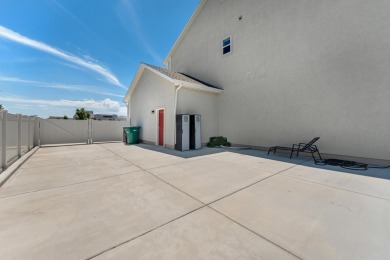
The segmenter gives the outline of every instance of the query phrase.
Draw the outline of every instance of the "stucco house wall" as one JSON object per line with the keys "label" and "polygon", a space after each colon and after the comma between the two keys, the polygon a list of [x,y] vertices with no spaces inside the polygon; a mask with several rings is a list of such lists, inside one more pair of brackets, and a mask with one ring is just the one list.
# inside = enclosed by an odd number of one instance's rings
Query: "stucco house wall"
{"label": "stucco house wall", "polygon": [[218,105],[217,103],[219,95],[210,93],[193,90],[183,88],[178,93],[177,114],[197,114],[201,115],[201,129],[202,143],[204,144],[208,142],[210,137],[218,135],[218,111],[217,113]]}
{"label": "stucco house wall", "polygon": [[[390,1],[376,0],[301,1],[248,0],[244,1],[226,0],[222,1],[208,0],[202,10],[179,45],[171,56],[171,70],[188,74],[224,89],[224,93],[218,97],[218,133],[227,136],[232,143],[265,147],[306,141],[320,135],[319,146],[324,153],[381,159],[390,159],[390,118],[389,114],[390,108]],[[222,39],[232,36],[232,52],[222,56]]]}
{"label": "stucco house wall", "polygon": [[[172,115],[174,114],[173,110],[174,102],[174,95],[175,89],[170,82],[145,69],[142,76],[138,82],[137,87],[133,92],[131,96],[129,105],[130,109],[131,126],[141,126],[140,139],[143,141],[155,144],[157,141],[157,113],[156,109],[163,108],[165,109],[164,128],[164,145],[173,148],[174,146],[174,137],[173,132],[174,120]],[[151,113],[153,109],[155,112]]]}

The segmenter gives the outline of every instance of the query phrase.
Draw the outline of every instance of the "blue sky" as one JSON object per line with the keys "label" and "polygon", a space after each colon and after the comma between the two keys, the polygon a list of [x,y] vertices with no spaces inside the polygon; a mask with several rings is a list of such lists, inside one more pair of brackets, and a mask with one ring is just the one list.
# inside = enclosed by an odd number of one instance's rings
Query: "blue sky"
{"label": "blue sky", "polygon": [[0,0],[0,103],[11,113],[20,113],[28,115],[37,115],[45,118],[49,116],[73,116],[76,108],[84,107],[98,113],[126,115],[126,107],[122,100],[141,61],[160,66],[198,4],[200,0],[89,0]]}

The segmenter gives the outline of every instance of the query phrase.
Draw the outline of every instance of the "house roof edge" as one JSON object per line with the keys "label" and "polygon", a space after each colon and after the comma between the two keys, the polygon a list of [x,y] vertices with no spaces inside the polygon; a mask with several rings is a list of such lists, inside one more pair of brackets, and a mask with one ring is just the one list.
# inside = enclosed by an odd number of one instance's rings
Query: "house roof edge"
{"label": "house roof edge", "polygon": [[179,36],[175,42],[173,46],[166,57],[163,62],[163,65],[168,66],[168,63],[169,59],[173,54],[177,48],[180,44],[183,39],[194,22],[198,16],[203,7],[207,1],[208,0],[201,0],[194,12],[187,23]]}

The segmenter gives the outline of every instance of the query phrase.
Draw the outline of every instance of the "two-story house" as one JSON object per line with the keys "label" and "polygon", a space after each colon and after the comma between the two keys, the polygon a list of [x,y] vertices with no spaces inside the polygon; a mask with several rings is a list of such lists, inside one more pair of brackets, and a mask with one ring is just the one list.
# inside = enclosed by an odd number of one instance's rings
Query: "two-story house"
{"label": "two-story house", "polygon": [[142,126],[141,139],[146,142],[173,148],[175,143],[175,115],[185,113],[202,115],[202,142],[206,143],[211,136],[225,135],[233,144],[264,148],[275,145],[284,145],[311,140],[314,136],[320,136],[319,146],[322,152],[336,156],[347,156],[386,160],[390,160],[390,1],[376,0],[295,1],[287,0],[202,0],[164,61],[167,69],[145,64],[141,65],[125,97],[132,125]]}

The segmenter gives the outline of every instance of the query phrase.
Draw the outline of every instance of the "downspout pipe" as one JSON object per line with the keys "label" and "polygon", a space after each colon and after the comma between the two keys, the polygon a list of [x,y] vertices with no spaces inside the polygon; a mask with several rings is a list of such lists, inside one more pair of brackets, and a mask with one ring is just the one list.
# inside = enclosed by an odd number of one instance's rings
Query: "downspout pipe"
{"label": "downspout pipe", "polygon": [[130,104],[130,100],[127,102],[125,102],[127,109],[127,120],[128,126],[131,126],[131,119],[130,115],[131,117]]}
{"label": "downspout pipe", "polygon": [[173,113],[174,112],[173,116],[174,120],[173,119],[174,128],[173,126],[174,132],[173,130],[174,134],[174,147],[176,144],[176,122],[177,106],[178,94],[179,90],[184,86],[182,84],[178,84],[180,85],[176,88],[175,92],[174,101],[174,109]]}

